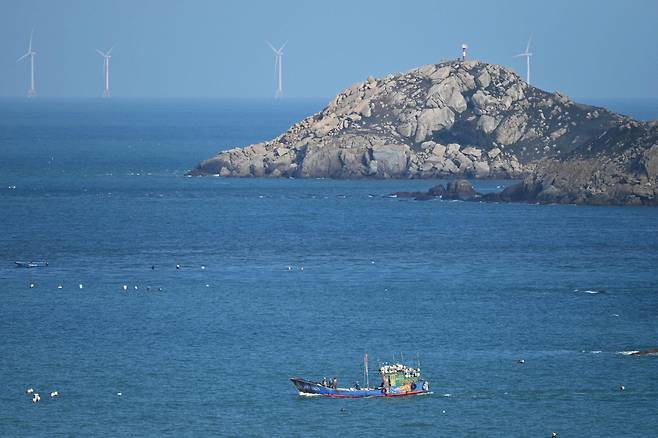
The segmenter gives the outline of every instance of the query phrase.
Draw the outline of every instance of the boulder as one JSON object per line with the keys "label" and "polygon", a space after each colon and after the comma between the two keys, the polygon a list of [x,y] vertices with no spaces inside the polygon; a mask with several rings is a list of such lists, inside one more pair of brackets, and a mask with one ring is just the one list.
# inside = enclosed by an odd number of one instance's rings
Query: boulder
{"label": "boulder", "polygon": [[383,177],[398,177],[406,173],[410,149],[408,145],[392,144],[387,144],[385,145],[374,145],[372,148],[372,153],[373,159],[377,161],[377,174]]}
{"label": "boulder", "polygon": [[450,128],[454,122],[454,113],[447,106],[442,108],[432,108],[423,110],[417,120],[417,126],[415,136],[415,142],[419,143],[425,140],[433,133],[446,128]]}

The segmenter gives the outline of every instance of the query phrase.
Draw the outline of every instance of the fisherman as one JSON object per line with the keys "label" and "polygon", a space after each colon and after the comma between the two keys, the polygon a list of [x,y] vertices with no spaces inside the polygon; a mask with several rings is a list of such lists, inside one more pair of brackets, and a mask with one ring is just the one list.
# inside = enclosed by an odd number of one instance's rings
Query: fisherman
{"label": "fisherman", "polygon": [[358,381],[356,381],[355,384],[355,388],[356,390],[360,390],[361,389]]}
{"label": "fisherman", "polygon": [[322,382],[322,386],[327,387],[328,387],[328,381],[326,376],[324,376]]}
{"label": "fisherman", "polygon": [[332,383],[332,387],[333,389],[337,389],[337,379],[338,378],[334,377]]}

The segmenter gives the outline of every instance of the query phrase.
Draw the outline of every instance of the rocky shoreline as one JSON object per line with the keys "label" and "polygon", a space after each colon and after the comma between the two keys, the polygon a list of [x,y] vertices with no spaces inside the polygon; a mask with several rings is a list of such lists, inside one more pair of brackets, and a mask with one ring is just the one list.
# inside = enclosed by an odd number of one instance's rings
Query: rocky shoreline
{"label": "rocky shoreline", "polygon": [[228,150],[200,163],[189,175],[215,175],[225,177],[417,178],[502,178],[525,179],[522,186],[500,198],[536,202],[653,205],[658,194],[658,122],[640,122],[601,108],[576,103],[561,93],[550,93],[527,84],[516,73],[501,66],[473,61],[449,61],[378,79],[371,77],[338,94],[322,111],[297,123],[275,139],[266,142]]}

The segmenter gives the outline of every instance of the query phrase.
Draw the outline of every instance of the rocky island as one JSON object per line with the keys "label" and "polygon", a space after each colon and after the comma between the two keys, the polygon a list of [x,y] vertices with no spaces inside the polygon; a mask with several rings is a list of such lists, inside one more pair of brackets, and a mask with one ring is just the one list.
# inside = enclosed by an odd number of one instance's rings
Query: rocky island
{"label": "rocky island", "polygon": [[198,165],[188,175],[215,175],[229,177],[415,178],[511,178],[524,181],[496,197],[478,197],[483,200],[531,202],[658,205],[658,121],[643,122],[597,107],[576,103],[560,92],[551,93],[529,85],[514,72],[501,66],[474,61],[447,61],[376,79],[371,77],[338,94],[322,111],[297,123],[278,137],[266,142],[224,151]]}

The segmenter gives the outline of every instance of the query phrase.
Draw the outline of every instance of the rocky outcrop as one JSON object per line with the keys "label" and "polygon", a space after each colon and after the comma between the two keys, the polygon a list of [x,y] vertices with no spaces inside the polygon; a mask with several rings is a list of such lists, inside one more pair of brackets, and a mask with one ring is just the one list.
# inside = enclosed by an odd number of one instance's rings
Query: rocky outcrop
{"label": "rocky outcrop", "polygon": [[198,165],[188,174],[247,177],[410,178],[524,178],[523,186],[529,201],[532,193],[540,200],[560,202],[585,202],[644,203],[658,194],[658,127],[655,122],[639,122],[604,109],[575,103],[559,92],[550,93],[528,85],[515,73],[501,66],[476,62],[449,61],[378,79],[370,78],[340,93],[320,112],[297,123],[279,137],[263,143],[224,151]]}

